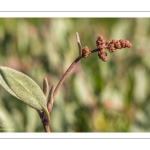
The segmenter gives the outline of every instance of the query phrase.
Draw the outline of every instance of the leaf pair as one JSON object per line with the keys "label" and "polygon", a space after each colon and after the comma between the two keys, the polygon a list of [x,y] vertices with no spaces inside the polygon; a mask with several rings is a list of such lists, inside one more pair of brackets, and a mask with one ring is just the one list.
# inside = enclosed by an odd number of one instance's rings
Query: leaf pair
{"label": "leaf pair", "polygon": [[49,121],[49,114],[47,110],[47,102],[46,98],[41,89],[37,84],[37,83],[30,78],[26,75],[20,72],[10,68],[6,67],[0,67],[0,85],[6,89],[9,93],[25,103],[31,107],[39,111],[44,111],[48,118]]}

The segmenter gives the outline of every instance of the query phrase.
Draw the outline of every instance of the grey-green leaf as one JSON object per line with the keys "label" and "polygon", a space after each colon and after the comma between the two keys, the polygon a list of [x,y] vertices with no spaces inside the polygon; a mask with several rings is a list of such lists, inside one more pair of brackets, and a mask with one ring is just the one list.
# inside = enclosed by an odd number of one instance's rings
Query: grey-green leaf
{"label": "grey-green leaf", "polygon": [[46,98],[43,93],[41,89],[37,84],[37,83],[30,78],[26,75],[20,72],[10,68],[6,67],[0,67],[0,83],[9,93],[27,104],[33,108],[37,110],[47,112],[47,102]]}

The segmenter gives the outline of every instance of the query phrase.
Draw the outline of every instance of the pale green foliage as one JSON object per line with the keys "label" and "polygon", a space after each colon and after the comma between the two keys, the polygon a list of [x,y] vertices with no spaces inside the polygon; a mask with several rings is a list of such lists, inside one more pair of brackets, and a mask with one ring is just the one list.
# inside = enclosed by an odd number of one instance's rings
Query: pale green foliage
{"label": "pale green foliage", "polygon": [[[150,80],[149,76],[150,72],[150,41],[150,18],[61,18],[32,18],[28,19],[20,18],[0,18],[0,66],[8,66],[20,70],[31,77],[42,87],[42,79],[46,76],[50,85],[56,86],[62,75],[75,58],[79,55],[78,50],[75,33],[79,33],[82,46],[88,46],[90,50],[96,48],[96,39],[98,35],[103,35],[106,40],[117,39],[127,39],[134,45],[129,49],[121,49],[113,53],[108,53],[108,61],[105,63],[99,60],[96,53],[91,55],[87,58],[80,61],[67,78],[55,98],[53,108],[51,112],[51,122],[50,124],[52,132],[120,132],[135,131],[150,132]],[[36,111],[17,100],[0,87],[0,123],[14,123],[15,128],[13,132],[39,132],[43,131],[43,126]],[[0,132],[7,132],[1,130]]]}
{"label": "pale green foliage", "polygon": [[19,99],[33,108],[40,111],[46,111],[47,100],[46,99],[42,91],[38,85],[37,85],[35,81],[34,81],[30,78],[24,74],[20,72],[10,68],[6,67],[0,67],[0,84],[12,95]]}

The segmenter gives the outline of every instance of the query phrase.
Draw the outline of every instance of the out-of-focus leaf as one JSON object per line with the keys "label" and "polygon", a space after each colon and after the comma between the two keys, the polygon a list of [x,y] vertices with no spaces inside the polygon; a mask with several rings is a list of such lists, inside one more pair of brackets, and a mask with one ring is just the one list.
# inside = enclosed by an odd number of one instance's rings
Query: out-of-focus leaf
{"label": "out-of-focus leaf", "polygon": [[0,67],[0,83],[8,92],[14,96],[27,104],[33,108],[37,110],[43,111],[47,111],[46,108],[47,101],[42,91],[38,85],[37,85],[35,81],[34,81],[30,78],[24,74],[20,72],[10,68],[6,67]]}
{"label": "out-of-focus leaf", "polygon": [[20,99],[9,87],[8,85],[3,78],[3,77],[0,72],[0,83],[10,94],[19,99]]}

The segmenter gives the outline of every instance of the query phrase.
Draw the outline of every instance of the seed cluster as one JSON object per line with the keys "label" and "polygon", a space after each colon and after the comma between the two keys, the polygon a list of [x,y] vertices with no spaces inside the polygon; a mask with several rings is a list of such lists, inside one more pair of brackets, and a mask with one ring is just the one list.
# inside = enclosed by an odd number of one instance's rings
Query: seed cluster
{"label": "seed cluster", "polygon": [[96,41],[96,45],[99,50],[98,52],[98,56],[102,61],[106,61],[107,59],[107,53],[105,51],[105,41],[103,37],[104,36],[99,35],[101,36],[98,36]]}
{"label": "seed cluster", "polygon": [[86,46],[85,45],[82,49],[82,57],[86,58],[88,56],[89,48]]}
{"label": "seed cluster", "polygon": [[114,39],[110,42],[106,42],[106,45],[109,51],[110,52],[114,52],[116,49],[129,48],[133,45],[127,40],[121,40],[123,39],[118,40],[114,40]]}
{"label": "seed cluster", "polygon": [[110,52],[114,52],[116,49],[129,48],[133,45],[127,40],[121,40],[123,39],[117,40],[113,39],[112,41],[105,42],[105,38],[104,40],[103,35],[102,37],[101,35],[97,37],[96,43],[97,49],[99,49],[98,53],[98,57],[103,61],[106,61],[107,59],[107,52],[106,54],[105,49],[108,49],[109,51]]}
{"label": "seed cluster", "polygon": [[96,43],[97,49],[93,50],[90,51],[88,47],[86,46],[85,45],[82,49],[82,57],[87,58],[88,55],[94,52],[98,52],[98,55],[99,59],[100,59],[105,62],[107,60],[107,56],[106,49],[110,50],[108,51],[110,52],[114,52],[117,50],[115,49],[129,48],[133,45],[127,40],[121,40],[123,39],[118,40],[112,39],[114,40],[105,42],[105,40],[103,36],[101,35],[97,37]]}

